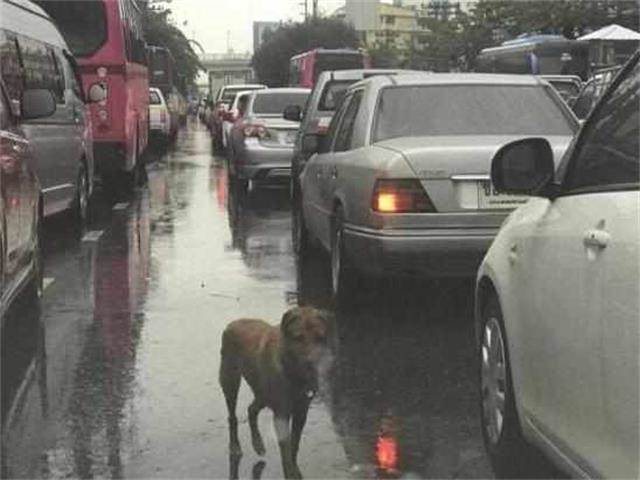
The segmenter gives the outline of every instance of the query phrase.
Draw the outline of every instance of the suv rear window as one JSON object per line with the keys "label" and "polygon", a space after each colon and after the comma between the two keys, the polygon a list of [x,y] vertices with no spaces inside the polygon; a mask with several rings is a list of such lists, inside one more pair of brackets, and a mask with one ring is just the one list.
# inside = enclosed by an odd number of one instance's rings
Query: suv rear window
{"label": "suv rear window", "polygon": [[282,115],[285,108],[290,105],[298,105],[301,109],[304,108],[307,98],[309,94],[305,92],[288,92],[286,93],[261,93],[256,95],[252,108],[254,114],[261,115],[273,115],[275,114]]}
{"label": "suv rear window", "polygon": [[560,102],[554,99],[547,87],[523,85],[425,85],[384,88],[379,97],[374,130],[374,142],[392,138],[445,135],[573,135],[575,127],[560,106]]}
{"label": "suv rear window", "polygon": [[346,89],[355,81],[331,81],[326,84],[322,93],[318,106],[318,110],[321,111],[331,112],[335,111],[340,102],[344,96]]}

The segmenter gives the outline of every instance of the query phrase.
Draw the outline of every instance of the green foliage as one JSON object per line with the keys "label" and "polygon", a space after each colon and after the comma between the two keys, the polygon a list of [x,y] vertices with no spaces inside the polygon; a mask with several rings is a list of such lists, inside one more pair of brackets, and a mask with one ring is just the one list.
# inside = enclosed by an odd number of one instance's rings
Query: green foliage
{"label": "green foliage", "polygon": [[462,13],[445,21],[429,18],[421,19],[426,32],[418,38],[418,45],[411,54],[412,67],[442,71],[459,69],[466,70],[473,69],[476,56],[481,49],[498,44],[505,40],[514,38],[522,34],[559,34],[571,39],[613,23],[638,31],[639,25],[639,8],[636,0],[556,0],[552,1],[530,0],[480,0],[469,14]]}
{"label": "green foliage", "polygon": [[291,57],[299,53],[320,47],[329,48],[357,48],[359,44],[358,38],[353,27],[338,19],[328,18],[320,18],[301,23],[290,23],[282,25],[278,29],[266,36],[261,46],[254,54],[252,61],[252,65],[259,81],[273,87],[287,85],[288,81],[289,61]]}
{"label": "green foliage", "polygon": [[185,94],[193,82],[202,66],[198,57],[189,41],[184,34],[170,19],[171,11],[168,7],[167,2],[161,1],[150,2],[145,11],[144,20],[145,38],[148,45],[162,46],[168,48],[175,60],[175,70],[177,87]]}

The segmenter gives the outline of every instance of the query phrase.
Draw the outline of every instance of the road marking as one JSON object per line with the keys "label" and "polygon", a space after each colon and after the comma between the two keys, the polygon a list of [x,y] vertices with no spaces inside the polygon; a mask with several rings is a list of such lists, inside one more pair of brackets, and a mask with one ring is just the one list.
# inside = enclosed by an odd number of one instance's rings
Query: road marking
{"label": "road marking", "polygon": [[85,234],[82,239],[83,242],[97,242],[100,238],[104,232],[103,230],[97,230],[95,231],[90,231]]}
{"label": "road marking", "polygon": [[120,202],[122,203],[117,203],[113,206],[113,210],[116,211],[126,210],[129,204],[130,203],[124,202]]}
{"label": "road marking", "polygon": [[53,277],[44,277],[43,280],[43,292],[52,284],[55,282],[55,278]]}

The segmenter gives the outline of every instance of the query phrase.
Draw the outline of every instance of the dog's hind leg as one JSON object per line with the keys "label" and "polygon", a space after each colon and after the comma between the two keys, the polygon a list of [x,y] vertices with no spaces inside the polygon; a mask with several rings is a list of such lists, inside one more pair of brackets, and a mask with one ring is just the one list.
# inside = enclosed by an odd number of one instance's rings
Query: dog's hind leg
{"label": "dog's hind leg", "polygon": [[263,456],[266,452],[263,440],[258,427],[258,416],[260,412],[264,407],[263,403],[256,398],[250,405],[248,408],[248,417],[251,433],[253,447],[258,455]]}
{"label": "dog's hind leg", "polygon": [[229,447],[230,455],[240,455],[242,453],[238,437],[238,421],[236,415],[236,407],[239,387],[241,380],[241,371],[235,359],[226,353],[223,348],[219,377],[219,381],[224,394],[228,412],[229,436]]}

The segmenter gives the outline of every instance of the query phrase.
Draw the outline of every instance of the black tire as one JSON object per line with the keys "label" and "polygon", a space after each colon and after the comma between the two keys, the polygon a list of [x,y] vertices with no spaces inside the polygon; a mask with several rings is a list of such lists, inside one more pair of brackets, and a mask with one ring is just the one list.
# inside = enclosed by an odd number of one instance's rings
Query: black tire
{"label": "black tire", "polygon": [[78,170],[76,185],[76,190],[73,207],[73,216],[74,226],[78,232],[82,232],[89,220],[89,210],[90,206],[89,185],[88,171],[84,162],[82,162]]}
{"label": "black tire", "polygon": [[336,305],[342,305],[346,302],[352,299],[357,281],[355,269],[349,263],[344,246],[344,216],[342,207],[338,207],[335,212],[332,225],[331,240],[330,263],[332,299]]}
{"label": "black tire", "polygon": [[44,272],[43,265],[43,247],[44,243],[43,232],[43,220],[41,207],[38,207],[38,213],[36,219],[37,225],[35,226],[36,236],[32,260],[33,262],[33,275],[25,291],[27,298],[32,299],[34,298],[38,300],[42,297],[44,288],[43,281],[43,276]]}
{"label": "black tire", "polygon": [[295,201],[292,210],[292,242],[294,253],[300,256],[305,255],[309,249],[309,242],[308,233],[304,219],[301,202]]}
{"label": "black tire", "polygon": [[[500,306],[495,294],[491,296],[483,307],[478,351],[479,365],[480,407],[481,427],[484,441],[494,472],[498,478],[542,478],[549,475],[549,464],[536,450],[527,443],[523,436],[516,407],[512,379],[508,343]],[[491,420],[490,384],[493,380],[500,385],[504,394],[504,407],[500,431],[496,430],[496,423]],[[500,354],[489,353],[489,343],[496,345],[497,351],[502,351],[504,370],[504,380],[500,381],[500,375],[490,375],[488,365],[492,361],[488,360],[488,355],[500,356]],[[491,335],[487,335],[487,329],[491,330]]]}

